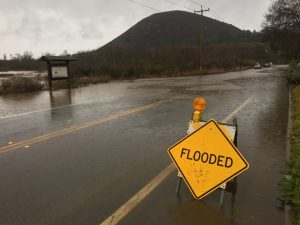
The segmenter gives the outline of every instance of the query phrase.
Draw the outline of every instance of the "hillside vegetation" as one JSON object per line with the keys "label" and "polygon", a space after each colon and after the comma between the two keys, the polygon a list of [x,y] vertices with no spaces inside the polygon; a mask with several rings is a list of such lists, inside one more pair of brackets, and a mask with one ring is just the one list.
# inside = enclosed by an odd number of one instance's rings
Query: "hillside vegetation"
{"label": "hillside vegetation", "polygon": [[[141,49],[137,49],[129,47],[119,46],[112,46],[106,47],[98,51],[83,53],[76,55],[77,61],[72,66],[72,72],[76,74],[87,75],[98,75],[105,74],[110,75],[114,78],[131,77],[138,77],[144,75],[157,75],[155,76],[172,75],[175,73],[192,72],[198,70],[200,57],[199,46],[179,45],[174,46],[169,46]],[[204,50],[205,54],[203,60],[203,64],[204,70],[220,69],[224,71],[246,67],[254,65],[256,61],[265,61],[269,60],[268,54],[265,53],[266,45],[261,43],[255,42],[251,43],[229,43],[209,44],[205,46]]]}
{"label": "hillside vegetation", "polygon": [[[169,11],[171,12],[158,13],[143,19],[124,33],[106,45],[96,50],[88,52],[82,52],[76,55],[77,61],[72,70],[75,74],[92,75],[106,74],[114,78],[133,77],[138,77],[146,75],[151,75],[159,76],[179,74],[187,72],[197,72],[199,68],[200,54],[202,54],[204,71],[201,73],[206,73],[210,70],[214,70],[225,71],[245,67],[253,66],[257,60],[262,62],[269,61],[273,57],[271,51],[267,45],[261,42],[262,38],[261,33],[240,30],[232,25],[209,18],[186,12],[180,11]],[[200,30],[201,20],[202,18],[203,32],[205,39],[205,44],[202,52],[200,53]]]}

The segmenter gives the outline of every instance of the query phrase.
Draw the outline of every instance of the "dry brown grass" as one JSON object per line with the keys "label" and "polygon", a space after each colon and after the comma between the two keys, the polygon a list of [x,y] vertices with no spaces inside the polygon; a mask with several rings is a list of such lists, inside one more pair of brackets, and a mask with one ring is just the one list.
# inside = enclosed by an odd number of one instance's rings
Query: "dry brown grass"
{"label": "dry brown grass", "polygon": [[20,93],[30,92],[43,90],[43,84],[40,82],[31,78],[23,77],[14,77],[16,76],[12,77],[2,80],[2,89],[0,89],[0,94]]}

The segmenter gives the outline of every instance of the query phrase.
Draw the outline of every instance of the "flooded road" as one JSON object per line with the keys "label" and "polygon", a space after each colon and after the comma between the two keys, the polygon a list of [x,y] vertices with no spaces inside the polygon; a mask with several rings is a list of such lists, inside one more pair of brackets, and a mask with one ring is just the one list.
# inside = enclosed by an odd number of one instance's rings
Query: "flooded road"
{"label": "flooded road", "polygon": [[136,207],[132,207],[118,223],[123,224],[246,224],[283,224],[284,217],[278,191],[278,183],[281,178],[280,172],[285,168],[286,148],[286,134],[288,110],[288,87],[281,67],[197,77],[159,78],[117,82],[89,86],[78,89],[5,96],[0,96],[0,192],[0,225],[30,224],[34,225],[49,224],[101,224],[138,192],[171,163],[166,149],[185,135],[188,122],[193,112],[192,101],[197,96],[203,96],[207,102],[204,118],[209,119],[222,120],[233,112],[250,97],[250,102],[234,115],[238,120],[239,130],[238,147],[250,164],[250,169],[238,177],[236,192],[225,192],[223,207],[219,206],[220,191],[216,191],[201,201],[194,200],[187,187],[182,184],[179,197],[175,193],[178,172],[174,169],[144,197]]}

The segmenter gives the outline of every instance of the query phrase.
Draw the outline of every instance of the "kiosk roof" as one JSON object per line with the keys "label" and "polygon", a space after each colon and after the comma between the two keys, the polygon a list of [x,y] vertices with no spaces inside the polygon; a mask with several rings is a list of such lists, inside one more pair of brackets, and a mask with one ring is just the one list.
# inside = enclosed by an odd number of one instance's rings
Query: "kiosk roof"
{"label": "kiosk roof", "polygon": [[45,62],[54,61],[75,61],[76,59],[71,56],[43,56],[39,59],[42,61],[47,61]]}

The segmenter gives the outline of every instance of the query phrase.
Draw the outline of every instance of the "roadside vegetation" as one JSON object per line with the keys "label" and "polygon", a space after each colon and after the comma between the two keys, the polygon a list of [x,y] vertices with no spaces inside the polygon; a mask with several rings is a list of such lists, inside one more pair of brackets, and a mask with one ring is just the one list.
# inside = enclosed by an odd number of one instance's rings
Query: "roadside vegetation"
{"label": "roadside vegetation", "polygon": [[290,219],[292,224],[299,225],[300,223],[300,85],[297,85],[292,92],[293,113],[292,120],[293,125],[292,132],[290,137],[291,149],[291,154],[290,159],[288,162],[288,166],[285,172],[284,172],[282,181],[280,187],[281,195],[285,203],[292,206],[293,211]]}
{"label": "roadside vegetation", "polygon": [[299,62],[296,60],[295,60],[291,62],[290,65],[288,73],[288,79],[290,83],[296,84],[300,84],[300,59]]}
{"label": "roadside vegetation", "polygon": [[292,208],[288,208],[286,216],[288,217],[287,219],[291,225],[300,225],[300,63],[295,60],[290,63],[289,69],[287,72],[287,77],[292,89],[292,102],[289,104],[292,104],[292,131],[289,135],[290,147],[290,157],[287,163],[287,169],[284,171],[282,180],[280,184],[280,191],[283,202]]}
{"label": "roadside vegetation", "polygon": [[222,72],[238,70],[251,67],[258,61],[262,63],[268,62],[275,57],[268,45],[260,42],[242,43],[215,43],[205,45],[204,50],[205,54],[203,58],[203,70],[199,72],[199,65],[200,57],[198,45],[177,45],[158,47],[140,49],[124,46],[105,46],[100,50],[80,53],[73,56],[78,60],[72,64],[71,70],[73,74],[78,74],[86,76],[90,76],[96,74],[110,76],[114,79],[125,79],[147,77],[153,77],[180,76],[190,73],[197,74],[208,74],[216,70]]}
{"label": "roadside vegetation", "polygon": [[288,220],[290,224],[296,225],[300,225],[300,13],[300,0],[275,0],[272,4],[265,16],[265,20],[263,24],[263,31],[266,39],[270,41],[272,48],[276,51],[280,51],[282,56],[291,62],[288,72],[288,80],[290,83],[292,90],[292,106],[293,110],[292,123],[292,132],[290,138],[291,149],[290,150],[290,158],[288,161],[286,170],[283,174],[283,177],[280,186],[281,196],[285,204],[291,206],[291,210],[288,210]]}
{"label": "roadside vegetation", "polygon": [[37,91],[39,91],[43,89],[43,84],[39,81],[38,80],[26,77],[11,77],[4,80],[2,80],[2,86],[0,89],[0,94],[22,93]]}
{"label": "roadside vegetation", "polygon": [[[33,77],[12,76],[7,78],[0,80],[0,95],[18,93],[24,93],[29,92],[40,91],[49,89],[47,77],[39,77],[41,76]],[[114,79],[110,76],[85,76],[81,77],[77,76],[73,76],[71,79],[71,88],[75,88],[83,86],[87,86],[92,84],[105,83],[109,82]],[[59,80],[57,81],[53,81],[53,89],[55,90],[60,89],[64,89],[68,88],[68,83],[64,80]]]}

